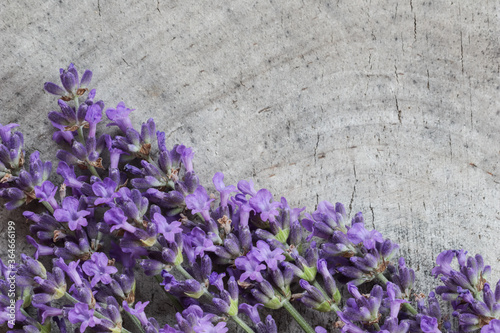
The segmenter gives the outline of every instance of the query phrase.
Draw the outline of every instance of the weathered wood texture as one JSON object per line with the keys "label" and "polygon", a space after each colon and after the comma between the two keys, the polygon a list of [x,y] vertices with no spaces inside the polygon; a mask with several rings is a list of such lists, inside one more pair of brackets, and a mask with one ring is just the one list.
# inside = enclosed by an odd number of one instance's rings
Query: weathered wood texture
{"label": "weathered wood texture", "polygon": [[[27,151],[40,150],[44,158],[52,157],[51,128],[44,114],[56,108],[55,99],[42,91],[43,81],[58,79],[58,68],[74,62],[78,68],[94,70],[93,86],[110,108],[121,101],[138,110],[132,116],[136,124],[154,116],[160,129],[168,132],[170,144],[183,142],[196,148],[196,168],[206,185],[215,171],[223,171],[229,184],[241,179],[252,179],[261,187],[267,187],[278,197],[284,194],[294,206],[307,206],[310,212],[320,200],[342,201],[352,214],[362,210],[369,225],[401,244],[401,253],[417,272],[418,288],[427,293],[436,284],[429,274],[438,253],[445,249],[466,249],[471,253],[481,253],[493,268],[493,277],[500,277],[500,168],[500,109],[499,86],[500,23],[498,1],[360,1],[164,1],[42,1],[13,0],[0,2],[0,92],[1,123],[16,122],[25,134]],[[16,220],[20,239],[27,228],[20,214],[1,210],[2,221]],[[280,318],[280,331],[295,331],[299,328],[285,315]],[[310,314],[311,321],[326,325],[328,317]],[[150,295],[149,286],[139,281],[139,294]],[[172,309],[166,305],[156,308],[156,314]],[[4,252],[7,236],[1,236],[0,247]],[[19,251],[31,251],[28,247],[19,245]],[[156,288],[151,297],[160,297]]]}

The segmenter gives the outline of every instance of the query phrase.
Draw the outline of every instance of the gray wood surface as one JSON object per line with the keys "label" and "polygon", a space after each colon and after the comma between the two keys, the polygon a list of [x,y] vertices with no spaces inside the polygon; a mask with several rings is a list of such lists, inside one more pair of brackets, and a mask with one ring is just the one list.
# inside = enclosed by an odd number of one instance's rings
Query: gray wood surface
{"label": "gray wood surface", "polygon": [[[493,277],[498,280],[500,268],[500,130],[500,60],[500,26],[498,1],[395,1],[356,0],[320,1],[166,1],[162,0],[110,1],[73,1],[9,0],[0,2],[0,123],[18,122],[25,135],[27,151],[40,150],[44,158],[52,158],[51,126],[44,115],[57,107],[55,99],[42,91],[43,82],[58,80],[58,69],[74,62],[79,70],[90,69],[94,72],[93,87],[97,88],[97,97],[113,107],[122,100],[136,110],[132,117],[136,125],[154,116],[159,129],[168,132],[170,144],[183,143],[195,147],[195,166],[204,184],[210,184],[213,172],[224,171],[227,183],[235,183],[240,179],[253,179],[259,187],[269,188],[277,198],[283,195],[295,206],[307,206],[310,212],[320,200],[342,201],[352,214],[362,210],[369,225],[399,243],[409,265],[416,270],[419,289],[428,293],[437,282],[429,275],[437,254],[446,249],[465,249],[474,254],[479,252],[493,268]],[[0,210],[1,221],[14,220],[18,225],[19,251],[32,251],[21,242],[27,227],[21,214]],[[158,290],[141,281],[137,286],[142,297],[160,297]],[[279,319],[280,333],[299,329],[285,313]],[[162,304],[150,314],[171,318],[171,307]],[[307,314],[314,324],[327,324],[329,317]],[[6,249],[6,236],[0,238],[0,253]],[[3,222],[0,231],[3,236],[7,226]]]}

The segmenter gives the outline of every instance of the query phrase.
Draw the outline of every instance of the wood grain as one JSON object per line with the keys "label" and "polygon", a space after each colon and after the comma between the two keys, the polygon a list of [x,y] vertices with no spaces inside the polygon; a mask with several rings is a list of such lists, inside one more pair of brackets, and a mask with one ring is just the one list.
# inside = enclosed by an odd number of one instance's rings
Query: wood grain
{"label": "wood grain", "polygon": [[[224,171],[228,184],[249,178],[296,206],[307,206],[310,212],[320,200],[342,201],[352,214],[362,210],[368,225],[401,244],[401,253],[416,271],[419,289],[428,293],[437,282],[429,274],[438,253],[446,249],[465,249],[471,253],[481,253],[493,269],[493,278],[500,278],[500,168],[499,39],[500,33],[498,2],[492,1],[340,1],[175,1],[35,1],[19,0],[0,3],[0,59],[1,123],[16,122],[25,134],[27,151],[40,150],[44,158],[54,158],[50,124],[43,115],[56,107],[55,100],[42,91],[43,81],[57,80],[58,68],[74,62],[79,69],[90,68],[94,73],[93,85],[110,108],[122,100],[137,111],[132,116],[136,124],[154,116],[158,127],[169,135],[169,142],[190,144],[196,149],[196,168],[207,185],[216,171]],[[20,241],[27,228],[21,214],[1,210],[1,219],[17,221]],[[141,282],[138,286],[140,297],[159,298],[158,290]],[[332,318],[304,310],[314,324],[331,325]],[[280,332],[299,330],[284,313],[279,319]],[[164,304],[150,313],[171,320],[171,308]],[[0,237],[0,248],[5,249],[7,237]],[[27,245],[19,245],[20,250],[31,252]],[[0,225],[2,235],[6,226]]]}

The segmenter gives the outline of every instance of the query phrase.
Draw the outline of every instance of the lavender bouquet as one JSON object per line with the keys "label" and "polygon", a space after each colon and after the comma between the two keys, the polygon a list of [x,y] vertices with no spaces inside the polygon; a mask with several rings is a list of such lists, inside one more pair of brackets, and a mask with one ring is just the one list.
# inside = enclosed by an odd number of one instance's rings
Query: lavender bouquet
{"label": "lavender bouquet", "polygon": [[[17,124],[0,125],[0,193],[8,210],[20,208],[31,224],[27,239],[34,249],[34,255],[22,254],[20,264],[10,250],[0,263],[0,325],[9,328],[9,332],[100,332],[185,333],[241,331],[263,333],[280,331],[273,318],[274,310],[284,308],[306,333],[343,332],[470,332],[500,332],[500,281],[494,287],[488,280],[490,270],[480,255],[470,256],[463,250],[451,250],[440,253],[432,273],[441,283],[428,295],[419,294],[413,289],[415,274],[397,254],[399,246],[376,231],[366,229],[362,212],[349,219],[343,204],[321,201],[314,212],[308,213],[302,208],[291,208],[283,196],[278,202],[267,189],[255,189],[252,181],[241,180],[236,185],[225,185],[223,173],[215,173],[212,180],[216,193],[211,193],[202,185],[193,167],[193,149],[182,145],[167,146],[165,133],[157,130],[152,118],[136,129],[129,118],[130,110],[122,101],[115,108],[105,108],[103,101],[96,101],[96,89],[89,90],[93,72],[86,70],[81,77],[72,63],[68,68],[60,70],[61,84],[46,82],[44,88],[48,93],[58,96],[59,111],[51,111],[48,116],[55,129],[53,140],[62,148],[55,153],[59,161],[55,172],[64,180],[59,186],[51,182],[52,163],[42,160],[38,151],[25,157],[22,133],[15,131]],[[176,310],[175,323],[147,316],[148,310],[156,305],[136,298],[137,278],[144,275],[157,281]],[[296,307],[297,302],[326,314],[335,325],[326,328],[306,321]],[[119,135],[97,134],[101,121],[118,128]],[[439,300],[452,306],[452,316],[444,316]]]}

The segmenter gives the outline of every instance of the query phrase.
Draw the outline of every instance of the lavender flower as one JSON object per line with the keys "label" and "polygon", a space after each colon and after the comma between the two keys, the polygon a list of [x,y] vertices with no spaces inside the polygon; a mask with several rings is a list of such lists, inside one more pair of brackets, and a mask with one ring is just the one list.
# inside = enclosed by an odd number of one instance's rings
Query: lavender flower
{"label": "lavender flower", "polygon": [[47,273],[46,279],[42,277],[38,276],[33,278],[34,282],[37,284],[33,291],[32,302],[38,304],[44,304],[49,302],[55,300],[62,298],[65,294],[66,290],[66,284],[64,272],[58,267],[53,267],[52,273]]}
{"label": "lavender flower", "polygon": [[51,182],[47,180],[40,186],[35,186],[34,188],[35,194],[39,201],[42,202],[47,202],[53,209],[57,209],[58,208],[58,204],[55,198],[58,188]]}
{"label": "lavender flower", "polygon": [[210,220],[209,210],[210,208],[210,203],[215,199],[210,199],[205,188],[201,185],[196,188],[193,194],[188,195],[185,199],[186,205],[188,209],[191,209],[192,214],[201,213],[202,217],[207,221]]}
{"label": "lavender flower", "polygon": [[323,201],[318,204],[318,209],[311,215],[306,213],[306,218],[301,221],[305,229],[312,233],[310,237],[314,236],[326,239],[333,235],[335,231],[345,232],[346,230],[345,224],[346,216],[345,208],[342,204],[338,203],[334,206],[330,203],[326,201]]}
{"label": "lavender flower", "polygon": [[359,293],[358,288],[352,284],[347,284],[349,293],[355,297],[346,301],[346,307],[343,312],[338,314],[345,323],[348,324],[348,322],[355,323],[357,322],[368,325],[378,322],[378,314],[380,306],[382,302],[383,290],[378,284],[373,287],[369,297],[365,297]]}
{"label": "lavender flower", "polygon": [[355,245],[362,243],[366,249],[370,250],[375,248],[376,242],[383,243],[383,237],[378,231],[374,230],[369,231],[364,228],[364,223],[356,223],[348,230],[347,235],[348,239]]}
{"label": "lavender flower", "polygon": [[[436,292],[442,296],[446,300],[451,301],[455,310],[459,306],[461,297],[458,288],[470,291],[476,300],[484,287],[491,271],[490,266],[485,266],[483,259],[479,254],[474,257],[467,257],[467,252],[462,250],[458,251],[448,250],[439,254],[436,260],[438,265],[432,269],[432,273],[435,277],[442,275],[441,279],[444,285],[436,287]],[[459,271],[455,270],[451,267],[451,263],[456,258],[459,265]]]}
{"label": "lavender flower", "polygon": [[92,288],[99,282],[105,284],[109,284],[111,281],[111,277],[110,275],[115,273],[118,271],[116,267],[109,265],[109,261],[105,253],[94,252],[92,256],[91,260],[86,261],[82,266],[83,271],[89,276],[93,276],[91,283]]}
{"label": "lavender flower", "polygon": [[126,107],[124,102],[120,102],[115,109],[110,108],[106,110],[106,114],[108,118],[113,123],[110,123],[106,126],[118,126],[124,134],[128,130],[126,129],[132,128],[132,124],[130,120],[129,115],[135,109],[130,109]]}
{"label": "lavender flower", "polygon": [[69,321],[73,324],[80,324],[80,332],[83,333],[89,327],[94,327],[100,323],[100,319],[94,316],[94,309],[89,309],[88,304],[80,303],[76,303],[73,308],[69,311],[68,316]]}
{"label": "lavender flower", "polygon": [[27,235],[26,238],[31,245],[36,248],[36,251],[34,255],[35,260],[38,260],[39,255],[43,256],[52,255],[54,254],[54,248],[49,246],[42,245],[36,242],[32,236]]}
{"label": "lavender flower", "polygon": [[238,285],[233,275],[228,282],[228,291],[223,289],[219,289],[219,297],[213,297],[212,301],[218,311],[229,316],[236,316],[238,313],[238,296],[239,294],[238,289]]}
{"label": "lavender flower", "polygon": [[500,332],[500,320],[496,319],[494,319],[490,321],[488,325],[483,326],[481,330],[481,333],[495,333]]}
{"label": "lavender flower", "polygon": [[110,178],[106,177],[103,181],[98,181],[92,184],[92,189],[97,198],[94,202],[94,205],[98,205],[107,204],[113,206],[113,201],[115,192],[117,187],[117,183]]}
{"label": "lavender flower", "polygon": [[78,72],[72,62],[65,71],[62,67],[60,70],[60,79],[64,89],[55,83],[49,82],[44,83],[44,89],[49,93],[55,95],[61,96],[63,100],[68,100],[73,99],[75,95],[80,96],[84,93],[91,80],[92,76],[92,72],[88,70],[85,71],[80,81],[79,79]]}
{"label": "lavender flower", "polygon": [[237,188],[233,185],[225,186],[223,181],[224,177],[225,176],[221,173],[219,172],[214,175],[213,180],[214,185],[216,189],[216,190],[220,192],[220,204],[223,208],[227,206],[230,193],[235,192]]}
{"label": "lavender flower", "polygon": [[0,144],[0,166],[4,174],[2,180],[2,182],[10,180],[10,176],[18,171],[23,166],[24,160],[24,153],[23,149],[24,139],[21,132],[10,133],[12,129],[20,125],[16,124],[0,125],[0,137],[2,140],[2,144]]}
{"label": "lavender flower", "polygon": [[[44,204],[49,213],[23,212],[32,223],[27,241],[35,248],[34,259],[23,254],[21,266],[0,266],[0,324],[7,323],[11,311],[16,315],[9,325],[25,332],[47,331],[52,317],[62,333],[68,332],[66,321],[79,326],[78,331],[107,332],[124,331],[121,308],[133,318],[138,330],[148,333],[227,332],[225,320],[233,320],[250,333],[251,329],[238,319],[239,312],[249,315],[255,333],[277,333],[276,323],[270,314],[262,321],[258,308],[278,309],[284,307],[296,318],[301,315],[292,310],[294,300],[298,300],[310,308],[338,314],[342,332],[368,333],[453,332],[435,294],[452,304],[460,331],[496,332],[500,330],[500,281],[493,290],[488,281],[490,269],[479,255],[471,257],[464,251],[446,251],[440,254],[432,274],[440,279],[441,284],[425,298],[417,297],[417,310],[410,305],[414,291],[415,272],[401,258],[393,264],[399,246],[381,235],[377,230],[366,230],[362,213],[357,213],[349,225],[344,205],[321,201],[315,211],[300,218],[304,208],[291,208],[283,196],[278,203],[267,189],[256,191],[252,181],[239,181],[237,187],[224,185],[224,175],[218,171],[212,180],[220,200],[215,200],[202,185],[193,167],[194,150],[181,144],[167,148],[165,132],[157,131],[152,118],[135,130],[129,117],[131,111],[123,102],[105,111],[111,126],[119,127],[121,135],[97,135],[97,125],[102,119],[103,101],[94,102],[96,92],[92,89],[82,104],[79,99],[86,91],[93,73],[86,71],[81,80],[73,64],[60,72],[62,86],[47,81],[45,91],[63,97],[58,102],[60,111],[49,112],[49,119],[58,130],[52,138],[66,149],[57,153],[60,161],[56,172],[64,178],[64,184],[57,186],[48,180],[52,164],[41,160],[38,151],[30,155],[29,168],[24,169],[23,134],[14,131],[18,124],[0,125],[0,196],[7,200],[6,207],[12,209],[36,199]],[[164,290],[186,309],[176,314],[177,324],[161,328],[155,318],[148,318],[145,312],[148,302],[136,301],[136,282],[134,273],[137,263],[147,276],[162,275]],[[94,168],[103,166],[101,154],[104,147],[110,152],[108,176],[104,179]],[[19,288],[13,295],[19,299],[12,304],[9,292],[11,276],[15,269]],[[42,255],[55,257],[52,271],[48,272],[38,260]],[[352,296],[343,303],[340,290],[344,284]],[[306,331],[314,330],[300,318],[299,322]],[[154,133],[157,137],[158,153],[152,147]],[[316,325],[315,333],[326,333],[326,328]],[[370,295],[361,294],[360,289],[371,287]],[[71,280],[67,291],[66,276]]]}
{"label": "lavender flower", "polygon": [[90,215],[90,212],[84,210],[80,210],[80,202],[73,197],[66,197],[62,203],[62,208],[56,209],[54,212],[54,217],[60,222],[67,222],[70,230],[76,230],[81,228],[87,226],[88,223],[85,217],[86,216]]}
{"label": "lavender flower", "polygon": [[175,241],[174,239],[175,235],[182,232],[182,228],[180,228],[181,222],[175,221],[168,223],[166,219],[161,214],[155,213],[153,221],[156,224],[157,228],[157,232],[163,234],[163,235],[167,241],[171,243]]}
{"label": "lavender flower", "polygon": [[301,279],[299,283],[300,285],[305,291],[299,298],[302,303],[309,307],[322,312],[327,312],[331,311],[330,301],[326,298],[324,294],[317,288],[313,286],[305,280]]}
{"label": "lavender flower", "polygon": [[259,272],[266,269],[265,265],[261,263],[260,257],[256,257],[256,252],[250,252],[245,256],[243,256],[236,259],[235,262],[235,266],[243,272],[240,277],[240,281],[244,281],[249,278],[254,281],[258,282],[262,282],[263,280],[262,274]]}
{"label": "lavender flower", "polygon": [[260,216],[263,221],[267,221],[274,222],[276,216],[280,212],[276,209],[280,207],[280,202],[272,202],[272,194],[266,189],[261,189],[249,200],[250,206],[257,212],[255,213],[260,213]]}
{"label": "lavender flower", "polygon": [[415,275],[414,271],[410,268],[406,267],[405,261],[402,256],[398,261],[398,268],[392,265],[388,266],[388,270],[391,275],[391,280],[398,286],[405,296],[406,298],[410,297],[413,286],[415,279]]}
{"label": "lavender flower", "polygon": [[215,315],[211,314],[204,313],[200,307],[196,305],[191,305],[181,313],[177,313],[176,316],[177,323],[175,326],[176,331],[171,327],[167,324],[159,333],[170,333],[174,332],[187,333],[195,332],[218,333],[224,333],[228,332],[228,328],[226,328],[226,323],[222,321],[216,324],[213,324],[214,319]]}

